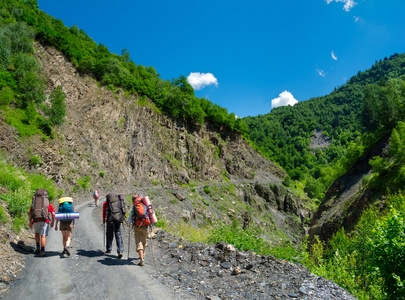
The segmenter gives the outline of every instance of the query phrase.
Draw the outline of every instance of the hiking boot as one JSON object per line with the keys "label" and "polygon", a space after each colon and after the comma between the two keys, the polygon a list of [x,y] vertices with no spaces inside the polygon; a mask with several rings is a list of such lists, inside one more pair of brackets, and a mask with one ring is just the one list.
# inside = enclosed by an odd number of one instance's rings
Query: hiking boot
{"label": "hiking boot", "polygon": [[63,249],[62,254],[66,254],[66,248],[64,248],[64,251]]}
{"label": "hiking boot", "polygon": [[46,255],[46,254],[45,250],[41,250],[39,255],[41,256],[39,257],[45,257]]}
{"label": "hiking boot", "polygon": [[39,254],[40,253],[40,249],[38,247],[35,251],[36,254]]}
{"label": "hiking boot", "polygon": [[69,247],[67,247],[65,248],[65,252],[69,257],[70,255]]}
{"label": "hiking boot", "polygon": [[118,255],[118,259],[121,259],[123,255],[124,254],[120,253]]}
{"label": "hiking boot", "polygon": [[140,266],[144,266],[144,261],[142,260],[137,264]]}
{"label": "hiking boot", "polygon": [[108,250],[104,253],[106,254],[110,254],[111,252],[111,250]]}

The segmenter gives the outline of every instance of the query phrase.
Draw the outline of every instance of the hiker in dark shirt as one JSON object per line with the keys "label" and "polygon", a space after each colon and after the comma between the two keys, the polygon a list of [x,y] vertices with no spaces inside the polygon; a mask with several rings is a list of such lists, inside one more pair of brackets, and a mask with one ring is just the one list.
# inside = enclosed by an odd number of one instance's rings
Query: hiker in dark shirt
{"label": "hiker in dark shirt", "polygon": [[[121,231],[121,226],[122,220],[114,220],[113,216],[114,212],[110,211],[116,207],[112,205],[110,206],[108,202],[113,198],[119,195],[111,194],[107,194],[106,199],[103,205],[103,224],[106,224],[106,254],[110,254],[112,250],[112,242],[115,234],[116,243],[117,247],[118,259],[121,259],[123,255],[123,243]],[[122,209],[120,213],[122,214]]]}

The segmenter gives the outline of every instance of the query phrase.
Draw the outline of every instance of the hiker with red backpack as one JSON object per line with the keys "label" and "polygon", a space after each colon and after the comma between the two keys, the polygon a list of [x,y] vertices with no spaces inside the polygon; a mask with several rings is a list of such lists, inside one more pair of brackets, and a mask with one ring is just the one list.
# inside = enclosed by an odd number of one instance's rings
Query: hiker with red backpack
{"label": "hiker with red backpack", "polygon": [[[48,192],[46,189],[37,189],[32,199],[32,202],[30,210],[28,214],[29,220],[29,226],[31,229],[34,228],[36,245],[36,249],[35,253],[39,254],[42,257],[46,256],[45,248],[46,244],[46,238],[49,232],[49,226],[53,227],[55,219],[55,213],[54,209],[52,205],[49,201]],[[51,225],[50,221],[49,216],[51,217]]]}
{"label": "hiker with red backpack", "polygon": [[121,224],[125,218],[126,211],[124,202],[124,198],[122,194],[118,195],[116,194],[110,193],[106,195],[106,200],[103,205],[103,224],[107,223],[106,240],[107,240],[106,247],[106,254],[110,254],[112,250],[112,242],[115,234],[116,243],[117,247],[118,259],[121,259],[123,255],[123,243],[121,231]]}
{"label": "hiker with red backpack", "polygon": [[95,206],[98,207],[98,203],[100,196],[99,191],[97,190],[93,192],[93,197],[95,202]]}
{"label": "hiker with red backpack", "polygon": [[[66,255],[70,256],[70,247],[71,237],[73,230],[75,227],[75,220],[73,219],[61,219],[60,222],[60,231],[62,232],[63,242],[63,248],[62,255],[66,254]],[[69,197],[63,197],[59,199],[59,204],[58,213],[63,213],[70,214],[74,212],[73,202],[73,198]],[[58,224],[59,220],[57,218],[55,226],[55,231],[59,230],[58,229]]]}
{"label": "hiker with red backpack", "polygon": [[157,222],[156,217],[149,200],[148,196],[144,196],[140,194],[132,196],[133,208],[130,216],[127,222],[132,223],[134,229],[134,233],[136,249],[139,255],[140,260],[138,264],[140,266],[144,266],[144,262],[146,247],[147,245],[148,227],[153,224]]}

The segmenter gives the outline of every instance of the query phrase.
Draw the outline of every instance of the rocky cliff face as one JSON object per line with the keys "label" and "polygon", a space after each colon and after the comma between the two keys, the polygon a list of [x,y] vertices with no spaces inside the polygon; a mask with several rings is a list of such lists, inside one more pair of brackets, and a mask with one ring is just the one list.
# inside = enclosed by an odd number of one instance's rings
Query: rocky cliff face
{"label": "rocky cliff face", "polygon": [[[134,96],[124,94],[122,91],[111,91],[99,86],[93,78],[80,76],[72,65],[58,52],[52,48],[37,45],[37,55],[48,78],[48,94],[60,84],[65,94],[68,111],[65,124],[60,128],[59,136],[53,141],[49,141],[46,146],[54,145],[53,149],[49,149],[58,161],[58,172],[62,177],[54,173],[50,174],[63,186],[69,188],[79,176],[90,175],[93,187],[120,184],[144,185],[157,181],[164,184],[178,183],[183,184],[192,181],[203,181],[220,180],[221,174],[230,178],[280,183],[285,174],[280,168],[257,153],[238,135],[233,133],[222,136],[216,131],[208,126],[200,129],[188,128],[183,124],[158,112],[148,100],[142,100]],[[44,153],[40,146],[35,149],[45,162],[42,168],[50,167],[45,158],[50,153]]]}
{"label": "rocky cliff face", "polygon": [[[18,134],[15,129],[6,124],[0,115],[0,146],[9,157],[22,167],[40,172],[51,178],[68,194],[78,193],[91,195],[92,190],[97,189],[106,193],[113,190],[129,194],[139,190],[155,196],[155,204],[165,216],[172,219],[182,215],[186,221],[214,219],[227,221],[237,218],[244,225],[252,221],[264,227],[280,227],[284,235],[294,240],[302,234],[301,216],[308,214],[303,205],[280,185],[286,175],[282,169],[256,152],[239,134],[219,132],[209,124],[201,128],[190,127],[159,112],[152,102],[117,90],[113,91],[101,86],[93,78],[79,74],[72,64],[56,49],[36,43],[36,55],[48,81],[46,93],[50,94],[57,86],[61,86],[66,96],[67,114],[64,125],[57,129],[55,138],[44,139],[39,136],[23,139],[17,138]],[[31,156],[39,156],[40,163],[34,166],[30,160]],[[174,195],[180,196],[180,204],[173,209]],[[214,185],[209,194],[203,189],[205,185]],[[193,192],[182,190],[182,186],[193,187]],[[248,211],[245,206],[251,206],[253,211]],[[289,232],[292,225],[294,233]],[[205,205],[199,205],[204,200]]]}

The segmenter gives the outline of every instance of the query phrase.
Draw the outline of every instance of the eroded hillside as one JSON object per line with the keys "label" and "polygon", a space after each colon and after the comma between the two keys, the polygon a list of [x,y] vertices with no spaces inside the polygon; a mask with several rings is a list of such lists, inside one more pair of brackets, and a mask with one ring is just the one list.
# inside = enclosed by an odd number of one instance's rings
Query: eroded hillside
{"label": "eroded hillside", "polygon": [[[286,189],[280,184],[286,175],[283,170],[251,148],[239,134],[231,132],[220,132],[209,124],[199,128],[172,119],[160,113],[148,100],[124,93],[120,90],[113,91],[102,86],[92,78],[78,73],[72,64],[56,49],[36,43],[35,51],[47,81],[47,96],[60,85],[66,96],[67,114],[64,124],[57,130],[54,138],[44,139],[39,136],[20,139],[16,130],[2,122],[0,137],[1,148],[20,166],[42,173],[53,179],[67,194],[90,194],[92,190],[99,189],[103,194],[112,190],[128,194],[138,191],[150,194],[163,218],[170,220],[181,218],[187,222],[193,222],[203,225],[216,220],[227,222],[237,218],[243,226],[253,222],[272,234],[267,238],[281,237],[296,240],[303,234],[302,221],[308,214],[308,209]],[[39,157],[39,164],[33,165],[32,156]]]}

